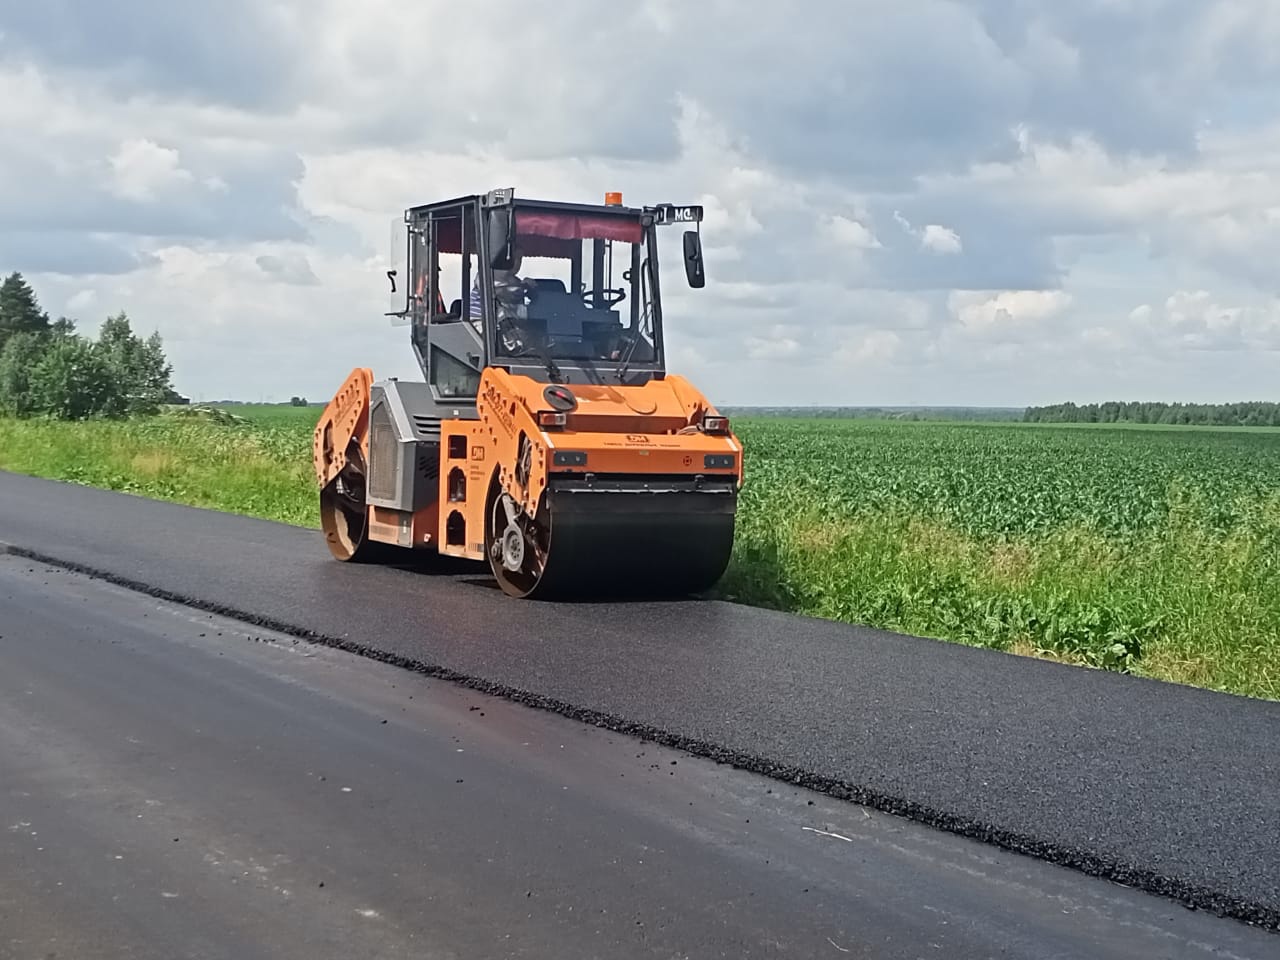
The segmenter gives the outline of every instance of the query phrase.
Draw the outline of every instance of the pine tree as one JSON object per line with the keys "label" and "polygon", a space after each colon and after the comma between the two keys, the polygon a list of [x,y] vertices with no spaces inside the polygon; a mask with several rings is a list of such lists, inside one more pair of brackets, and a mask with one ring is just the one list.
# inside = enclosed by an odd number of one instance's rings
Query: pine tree
{"label": "pine tree", "polygon": [[17,333],[46,333],[50,328],[49,316],[40,308],[33,290],[20,273],[14,272],[0,284],[0,351],[11,336]]}

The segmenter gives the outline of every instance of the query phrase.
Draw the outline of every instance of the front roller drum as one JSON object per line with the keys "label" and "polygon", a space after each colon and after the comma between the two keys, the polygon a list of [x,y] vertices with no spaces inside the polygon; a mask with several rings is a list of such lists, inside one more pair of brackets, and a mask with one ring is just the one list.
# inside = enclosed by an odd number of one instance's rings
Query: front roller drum
{"label": "front roller drum", "polygon": [[393,548],[386,544],[371,540],[369,536],[365,460],[359,443],[354,439],[348,447],[346,463],[341,471],[320,491],[319,502],[321,525],[329,551],[339,561],[360,563],[385,563],[394,559]]}
{"label": "front roller drum", "polygon": [[520,598],[561,599],[686,596],[710,589],[723,576],[733,549],[736,491],[724,489],[713,492],[636,492],[548,490],[536,518],[523,517],[507,495],[494,491],[486,517],[486,553],[493,573],[504,593]]}

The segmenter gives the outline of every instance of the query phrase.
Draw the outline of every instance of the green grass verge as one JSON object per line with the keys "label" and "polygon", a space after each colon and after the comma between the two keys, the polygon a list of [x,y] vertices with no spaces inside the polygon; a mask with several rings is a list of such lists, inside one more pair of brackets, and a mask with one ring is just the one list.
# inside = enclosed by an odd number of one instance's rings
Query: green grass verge
{"label": "green grass verge", "polygon": [[0,419],[0,469],[68,481],[149,497],[306,526],[320,526],[311,459],[310,429],[318,413],[310,410],[308,419],[293,417],[293,423],[241,425],[206,421],[196,417],[165,416],[129,422],[92,422],[70,423]]}
{"label": "green grass verge", "polygon": [[[717,593],[741,602],[1272,699],[1280,698],[1280,436],[1270,431],[1075,429],[1017,424],[938,424],[761,419],[736,423],[747,450],[748,483],[743,494],[734,560]],[[137,422],[68,424],[0,420],[0,468],[312,527],[318,526],[310,446],[317,408],[233,407],[223,423],[187,411]]]}
{"label": "green grass verge", "polygon": [[1193,520],[1121,544],[1088,528],[1064,528],[1041,537],[983,541],[940,522],[892,512],[837,522],[811,514],[788,517],[744,513],[732,566],[719,586],[724,595],[756,605],[1076,664],[1100,667],[1257,697],[1280,698],[1280,579],[1276,558],[1280,542],[1280,503],[1273,503],[1257,527],[1219,536]]}

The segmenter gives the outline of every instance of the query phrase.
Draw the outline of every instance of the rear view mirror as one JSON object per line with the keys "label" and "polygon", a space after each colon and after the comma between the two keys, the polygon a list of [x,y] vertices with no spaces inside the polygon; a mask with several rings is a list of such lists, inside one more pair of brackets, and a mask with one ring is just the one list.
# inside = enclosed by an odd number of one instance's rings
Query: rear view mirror
{"label": "rear view mirror", "polygon": [[702,250],[699,233],[695,231],[685,231],[683,235],[683,243],[685,270],[689,286],[693,288],[702,288],[705,284],[705,277]]}
{"label": "rear view mirror", "polygon": [[513,256],[512,242],[513,238],[513,221],[512,211],[510,207],[491,209],[488,215],[488,242],[491,267],[502,270],[511,270]]}

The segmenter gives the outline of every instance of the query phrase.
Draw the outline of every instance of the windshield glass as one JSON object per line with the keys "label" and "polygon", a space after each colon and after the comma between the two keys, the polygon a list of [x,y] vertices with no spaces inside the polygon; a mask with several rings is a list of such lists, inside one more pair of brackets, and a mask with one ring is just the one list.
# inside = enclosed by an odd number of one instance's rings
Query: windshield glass
{"label": "windshield glass", "polygon": [[511,271],[493,271],[493,295],[497,311],[496,352],[503,357],[647,364],[656,361],[653,294],[646,233],[636,215],[517,209],[515,216],[515,261]]}

